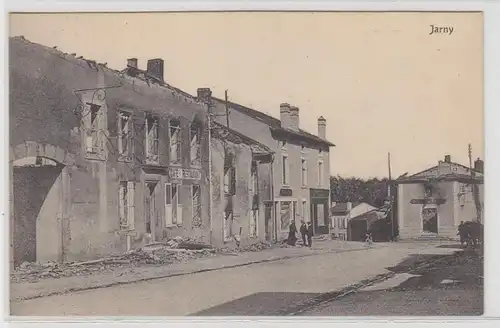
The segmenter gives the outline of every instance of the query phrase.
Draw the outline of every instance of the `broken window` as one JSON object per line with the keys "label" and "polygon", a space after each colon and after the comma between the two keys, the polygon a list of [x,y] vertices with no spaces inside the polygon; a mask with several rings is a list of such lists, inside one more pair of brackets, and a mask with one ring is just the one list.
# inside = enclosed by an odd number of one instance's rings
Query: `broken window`
{"label": "broken window", "polygon": [[288,157],[287,155],[283,155],[282,158],[282,184],[284,185],[288,185],[289,183],[289,176]]}
{"label": "broken window", "polygon": [[128,181],[121,181],[119,184],[119,210],[120,230],[131,230],[135,229],[134,204],[134,182]]}
{"label": "broken window", "polygon": [[234,166],[233,162],[233,158],[230,154],[226,154],[225,158],[224,171],[224,192],[226,196],[230,196],[235,195],[236,191],[236,169]]}
{"label": "broken window", "polygon": [[200,140],[201,130],[200,126],[198,123],[194,123],[191,125],[190,132],[190,154],[191,164],[197,166],[201,165],[201,138]]}
{"label": "broken window", "polygon": [[193,219],[192,223],[193,227],[199,227],[202,225],[201,214],[201,190],[199,185],[192,185],[192,201],[193,215]]}
{"label": "broken window", "polygon": [[176,164],[176,163],[180,163],[181,159],[181,133],[180,122],[177,120],[174,119],[170,120],[169,134],[170,140],[170,162]]}
{"label": "broken window", "polygon": [[301,159],[301,182],[302,186],[307,186],[307,164],[305,159]]}
{"label": "broken window", "polygon": [[180,185],[173,183],[166,183],[165,186],[165,218],[166,226],[178,225],[182,224],[182,206],[179,195],[179,189]]}
{"label": "broken window", "polygon": [[90,108],[85,121],[86,123],[85,129],[86,131],[86,135],[85,144],[87,153],[94,153],[92,154],[100,153],[101,149],[100,134],[99,132],[100,128],[100,123],[99,125],[101,110],[100,112],[101,107],[97,105],[93,104],[89,104]]}
{"label": "broken window", "polygon": [[148,162],[158,163],[159,159],[158,153],[159,141],[158,139],[159,135],[159,122],[158,118],[151,115],[148,115],[146,119],[146,158]]}
{"label": "broken window", "polygon": [[249,187],[251,196],[258,194],[258,187],[257,168],[257,164],[254,160],[251,165],[251,170]]}
{"label": "broken window", "polygon": [[130,117],[130,113],[124,112],[120,112],[118,118],[118,149],[120,157],[124,158],[128,158],[131,156],[132,136],[131,122]]}

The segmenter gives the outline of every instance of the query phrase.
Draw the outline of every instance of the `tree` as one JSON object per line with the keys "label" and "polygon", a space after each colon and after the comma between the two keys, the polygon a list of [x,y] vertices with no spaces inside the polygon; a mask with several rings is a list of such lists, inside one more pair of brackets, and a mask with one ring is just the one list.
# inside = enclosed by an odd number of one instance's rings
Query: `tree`
{"label": "tree", "polygon": [[356,177],[344,178],[340,176],[330,177],[331,200],[337,202],[349,202],[358,203],[365,202],[371,205],[378,207],[382,206],[387,196],[388,180],[387,178],[377,179],[379,178],[373,178],[366,180]]}

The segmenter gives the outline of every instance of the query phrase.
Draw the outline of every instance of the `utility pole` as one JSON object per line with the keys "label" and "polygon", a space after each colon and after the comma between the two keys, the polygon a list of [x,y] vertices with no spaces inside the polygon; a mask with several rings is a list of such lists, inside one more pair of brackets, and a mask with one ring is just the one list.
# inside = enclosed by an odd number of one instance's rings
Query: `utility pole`
{"label": "utility pole", "polygon": [[228,95],[228,91],[226,88],[225,93],[225,105],[226,115],[226,119],[227,127],[229,127],[229,112]]}
{"label": "utility pole", "polygon": [[[481,221],[481,207],[479,193],[479,189],[475,181],[471,181],[472,183],[472,188],[474,200],[475,203],[477,216],[476,221],[480,223]],[[470,143],[469,143],[468,147],[469,167],[470,165],[471,180],[474,180],[475,174],[475,172],[472,165],[472,147]]]}
{"label": "utility pole", "polygon": [[472,162],[472,148],[470,142],[468,145],[468,152],[469,162],[469,166],[471,174],[471,177],[473,177]]}
{"label": "utility pole", "polygon": [[394,203],[393,201],[394,197],[391,192],[392,186],[391,162],[391,156],[389,151],[388,156],[388,173],[389,177],[388,190],[388,196],[390,203],[390,209],[391,229],[391,237],[393,241],[395,237],[394,234]]}

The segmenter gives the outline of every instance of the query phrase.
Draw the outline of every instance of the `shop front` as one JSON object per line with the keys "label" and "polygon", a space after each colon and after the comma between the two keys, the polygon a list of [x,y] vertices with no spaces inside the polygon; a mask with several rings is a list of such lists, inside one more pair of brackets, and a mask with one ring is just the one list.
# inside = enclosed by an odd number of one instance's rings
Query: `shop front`
{"label": "shop front", "polygon": [[318,189],[310,188],[310,194],[311,214],[314,235],[330,234],[329,205],[329,189]]}

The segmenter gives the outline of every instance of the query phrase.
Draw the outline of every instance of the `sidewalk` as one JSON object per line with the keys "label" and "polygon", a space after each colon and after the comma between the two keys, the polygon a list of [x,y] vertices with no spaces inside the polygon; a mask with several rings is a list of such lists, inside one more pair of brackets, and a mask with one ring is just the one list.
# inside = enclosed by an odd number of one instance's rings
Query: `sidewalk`
{"label": "sidewalk", "polygon": [[[29,283],[10,283],[10,301],[18,301],[90,289],[100,288],[154,279],[218,270],[259,263],[276,261],[285,259],[317,255],[322,254],[361,250],[367,249],[363,243],[331,240],[315,241],[312,250],[306,247],[288,248],[276,248],[255,252],[247,252],[230,255],[217,254],[215,256],[193,260],[186,263],[181,263],[159,266],[147,266],[118,269],[112,272],[101,273],[84,276],[63,277],[55,279],[46,279]],[[377,244],[373,247],[384,247],[384,244]]]}

